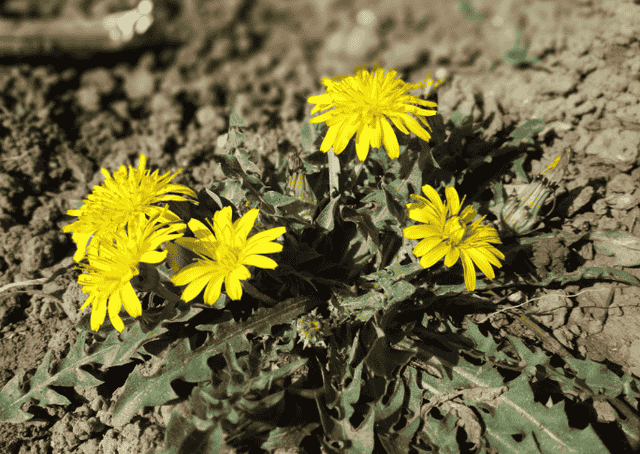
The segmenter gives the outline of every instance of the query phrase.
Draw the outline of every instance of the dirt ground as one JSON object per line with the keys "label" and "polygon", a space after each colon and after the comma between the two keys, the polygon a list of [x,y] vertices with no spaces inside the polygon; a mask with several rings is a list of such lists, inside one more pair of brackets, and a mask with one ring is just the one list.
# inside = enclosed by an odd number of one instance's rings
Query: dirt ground
{"label": "dirt ground", "polygon": [[[306,97],[321,92],[320,77],[352,74],[356,63],[379,61],[403,74],[408,82],[420,82],[428,74],[446,74],[447,82],[439,89],[439,111],[446,120],[457,109],[479,120],[495,114],[486,138],[529,119],[542,118],[547,127],[537,136],[545,155],[532,157],[531,173],[541,172],[540,162],[571,146],[576,154],[560,190],[555,214],[566,219],[561,228],[571,232],[622,230],[640,238],[640,41],[640,1],[624,0],[497,1],[407,0],[359,1],[205,0],[193,2],[199,12],[185,21],[189,45],[152,45],[92,59],[40,57],[0,60],[0,222],[0,286],[46,277],[69,265],[75,246],[61,228],[73,221],[65,212],[101,181],[100,167],[114,172],[121,164],[133,164],[142,151],[161,173],[183,167],[183,173],[174,181],[200,190],[222,174],[209,157],[222,150],[216,140],[227,131],[231,98],[247,123],[247,148],[258,150],[263,166],[273,164],[282,138],[299,145],[298,131],[309,108]],[[526,307],[534,320],[567,349],[640,378],[640,288],[609,282],[594,282],[585,287],[568,286]],[[161,447],[170,408],[139,414],[119,432],[109,426],[110,395],[119,385],[115,379],[110,388],[74,389],[66,393],[74,405],[31,409],[37,418],[19,425],[0,423],[0,453],[144,453],[151,447]],[[49,350],[59,359],[76,340],[83,295],[76,281],[77,271],[64,271],[46,285],[15,288],[0,295],[0,389],[15,375],[36,368]],[[570,247],[552,238],[534,250],[533,265],[558,274],[580,267],[615,265],[615,260],[590,246]],[[34,2],[5,2],[0,13],[29,19],[57,14],[61,1]],[[541,60],[545,65],[508,65],[503,57],[521,35],[530,55]],[[525,333],[522,323],[508,313],[494,319],[492,324],[510,333]],[[109,6],[133,7],[136,1],[96,2],[90,13],[98,14]],[[486,20],[463,8],[469,2]],[[624,270],[640,278],[640,270],[630,266]],[[515,293],[511,301],[517,305],[526,299]],[[586,289],[598,290],[567,298]]]}

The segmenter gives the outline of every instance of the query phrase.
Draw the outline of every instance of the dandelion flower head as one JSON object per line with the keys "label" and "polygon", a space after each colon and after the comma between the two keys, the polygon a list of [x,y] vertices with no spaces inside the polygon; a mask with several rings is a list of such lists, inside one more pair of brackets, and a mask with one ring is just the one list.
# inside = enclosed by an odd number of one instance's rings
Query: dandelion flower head
{"label": "dandelion flower head", "polygon": [[413,254],[420,258],[420,265],[427,269],[444,257],[444,266],[451,267],[461,258],[466,286],[470,292],[476,289],[476,275],[474,264],[490,279],[496,278],[491,265],[501,268],[501,264],[497,257],[504,260],[504,255],[489,243],[501,243],[497,232],[494,227],[481,224],[483,217],[473,222],[478,212],[469,205],[460,212],[464,199],[460,202],[458,194],[452,186],[445,189],[447,202],[445,206],[435,189],[428,184],[421,188],[428,199],[418,195],[409,195],[419,203],[407,203],[410,219],[423,223],[407,227],[402,231],[405,237],[411,239],[423,239],[414,247]]}
{"label": "dandelion flower head", "polygon": [[86,249],[92,235],[97,234],[97,237],[110,240],[113,234],[122,229],[132,219],[136,219],[141,212],[151,217],[162,211],[162,207],[151,205],[158,202],[190,200],[182,196],[169,194],[174,193],[189,195],[195,199],[196,193],[186,186],[169,183],[173,178],[180,173],[181,169],[171,175],[169,171],[160,177],[157,170],[152,174],[146,168],[146,154],[141,154],[138,168],[122,166],[111,176],[106,169],[100,169],[106,180],[100,185],[95,185],[80,209],[66,211],[69,215],[78,217],[77,221],[62,228],[65,233],[73,232],[72,238],[76,242],[78,249],[73,259],[78,262],[84,257]]}
{"label": "dandelion flower head", "polygon": [[412,104],[435,108],[437,104],[407,93],[408,90],[421,86],[421,84],[410,84],[396,78],[398,71],[392,70],[385,74],[386,68],[376,67],[372,73],[364,69],[357,71],[356,76],[343,76],[338,82],[325,77],[321,81],[327,88],[325,94],[310,96],[308,102],[315,105],[310,114],[325,110],[332,109],[310,119],[311,123],[326,123],[329,128],[321,145],[321,151],[326,152],[332,147],[335,154],[341,154],[355,133],[356,152],[360,161],[365,161],[370,147],[377,148],[383,143],[389,157],[393,160],[399,156],[399,143],[389,120],[404,134],[409,134],[409,130],[425,141],[431,137],[414,116],[430,129],[425,117],[435,115],[437,111],[424,109]]}
{"label": "dandelion flower head", "polygon": [[87,254],[88,264],[80,263],[80,269],[86,271],[78,277],[78,282],[82,287],[83,293],[90,294],[82,306],[81,311],[92,305],[91,322],[91,329],[97,331],[104,321],[108,309],[109,317],[113,326],[120,332],[125,328],[119,315],[122,305],[132,318],[142,314],[141,304],[130,282],[133,277],[139,274],[139,263],[161,263],[166,257],[167,251],[156,251],[162,243],[173,240],[183,235],[186,225],[178,222],[166,225],[165,218],[180,220],[165,207],[162,211],[157,213],[149,220],[141,213],[129,222],[126,229],[115,233],[112,241],[102,241]]}
{"label": "dandelion flower head", "polygon": [[199,258],[183,268],[172,278],[172,282],[177,286],[187,285],[181,297],[186,303],[195,298],[206,286],[204,301],[211,306],[220,298],[222,285],[224,282],[227,295],[233,300],[239,300],[242,296],[241,281],[251,278],[251,274],[247,266],[253,266],[266,269],[274,269],[278,266],[275,261],[260,254],[276,253],[282,251],[283,245],[271,242],[286,232],[286,227],[279,227],[260,232],[250,238],[247,238],[259,214],[259,209],[252,209],[239,219],[232,223],[232,211],[230,207],[226,207],[214,214],[213,223],[207,220],[208,227],[196,219],[191,219],[188,225],[196,238],[179,238],[174,242],[197,254]]}

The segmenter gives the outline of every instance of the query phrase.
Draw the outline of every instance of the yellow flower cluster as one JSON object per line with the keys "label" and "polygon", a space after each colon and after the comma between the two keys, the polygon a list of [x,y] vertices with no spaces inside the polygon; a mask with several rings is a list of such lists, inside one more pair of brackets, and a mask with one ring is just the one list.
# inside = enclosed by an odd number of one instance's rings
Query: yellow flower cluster
{"label": "yellow flower cluster", "polygon": [[168,194],[173,193],[197,196],[189,187],[169,183],[179,172],[159,177],[157,169],[152,175],[145,169],[146,157],[143,153],[138,169],[122,166],[112,177],[106,169],[101,169],[105,179],[103,184],[94,188],[79,210],[67,210],[68,214],[79,217],[77,221],[63,228],[64,232],[72,232],[78,248],[73,258],[79,262],[86,258],[88,263],[82,263],[80,267],[84,272],[78,279],[84,293],[90,294],[80,310],[92,306],[91,329],[97,331],[104,322],[107,311],[112,324],[119,332],[125,328],[119,315],[122,305],[132,318],[141,315],[143,309],[131,283],[132,278],[139,275],[141,263],[161,263],[172,248],[162,251],[156,250],[163,244],[172,241],[198,254],[201,258],[179,271],[171,280],[175,285],[189,284],[181,297],[190,302],[206,285],[205,301],[212,306],[220,295],[223,281],[230,298],[236,300],[242,297],[241,280],[247,280],[251,275],[246,265],[273,269],[278,265],[272,260],[259,254],[278,252],[283,248],[280,244],[270,242],[285,232],[285,226],[261,232],[247,239],[259,213],[259,209],[252,209],[232,225],[230,206],[214,213],[213,224],[209,223],[211,230],[194,218],[187,223],[196,238],[183,238],[186,226],[166,205],[159,207],[152,204],[174,200],[190,200],[182,196]]}

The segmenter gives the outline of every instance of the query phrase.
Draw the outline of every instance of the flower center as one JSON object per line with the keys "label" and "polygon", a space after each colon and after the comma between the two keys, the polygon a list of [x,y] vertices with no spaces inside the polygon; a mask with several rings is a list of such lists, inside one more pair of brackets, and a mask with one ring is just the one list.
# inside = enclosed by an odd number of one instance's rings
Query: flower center
{"label": "flower center", "polygon": [[454,216],[446,221],[444,228],[444,236],[449,240],[450,244],[454,247],[459,245],[463,241],[464,237],[467,232],[467,226],[465,222],[458,216]]}
{"label": "flower center", "polygon": [[215,253],[216,260],[219,265],[229,270],[233,269],[237,266],[239,254],[239,250],[226,244],[218,244],[216,248]]}

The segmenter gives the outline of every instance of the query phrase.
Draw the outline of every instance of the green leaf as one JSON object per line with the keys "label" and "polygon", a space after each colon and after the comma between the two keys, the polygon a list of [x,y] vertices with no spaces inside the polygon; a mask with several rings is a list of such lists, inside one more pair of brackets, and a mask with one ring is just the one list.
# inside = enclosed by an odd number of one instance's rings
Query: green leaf
{"label": "green leaf", "polygon": [[524,171],[523,166],[524,162],[528,159],[528,155],[523,155],[513,161],[513,169],[517,176],[525,182],[525,184],[530,184],[530,180],[528,174]]}
{"label": "green leaf", "polygon": [[196,426],[189,420],[185,418],[177,411],[172,411],[165,437],[167,448],[171,448],[176,454],[185,452],[187,446],[190,452],[214,453],[224,452],[222,443],[223,435],[221,424],[217,422],[204,431],[198,430]]}
{"label": "green leaf", "polygon": [[230,131],[232,127],[233,128],[243,127],[245,126],[245,122],[239,114],[236,108],[231,106],[230,113],[229,121],[229,125]]}
{"label": "green leaf", "polygon": [[321,425],[318,423],[311,423],[309,424],[296,426],[278,427],[270,432],[268,438],[260,447],[270,452],[274,452],[277,450],[288,450],[300,448],[303,439],[311,434],[314,430]]}
{"label": "green leaf", "polygon": [[79,335],[75,345],[70,351],[60,362],[54,373],[50,372],[52,351],[48,351],[30,381],[30,388],[26,393],[20,389],[19,384],[25,373],[15,375],[4,387],[0,392],[0,420],[14,424],[25,422],[33,418],[33,415],[21,409],[22,405],[35,398],[39,405],[67,405],[71,403],[65,396],[52,389],[51,386],[81,386],[94,387],[104,383],[79,367],[97,361],[101,354],[93,355],[85,355],[85,347],[87,332],[82,331]]}
{"label": "green leaf", "polygon": [[319,226],[329,231],[333,231],[335,224],[335,211],[340,200],[340,197],[336,197],[338,198],[331,199],[327,205],[323,208],[321,212],[318,216],[316,222]]}
{"label": "green leaf", "polygon": [[544,120],[540,118],[536,119],[528,120],[522,125],[512,132],[511,132],[510,136],[514,139],[507,145],[514,146],[518,146],[522,143],[531,143],[533,142],[532,138],[534,134],[543,130],[545,126]]}
{"label": "green leaf", "polygon": [[459,110],[457,110],[452,113],[450,117],[450,121],[454,124],[456,128],[460,128],[466,122],[468,122],[471,118],[471,114],[467,115],[463,115]]}
{"label": "green leaf", "polygon": [[618,396],[622,391],[622,381],[618,376],[608,369],[606,365],[595,362],[587,358],[582,360],[571,358],[565,358],[566,363],[576,372],[577,378],[583,379],[592,392],[596,394],[605,394],[612,398]]}
{"label": "green leaf", "polygon": [[408,299],[416,292],[417,288],[413,285],[408,282],[404,281],[399,281],[389,288],[385,288],[385,293],[388,297],[386,305],[388,307],[389,305],[399,301],[403,301]]}
{"label": "green leaf", "polygon": [[376,290],[374,290],[358,297],[345,298],[339,296],[337,297],[340,307],[348,313],[353,315],[360,320],[365,321],[369,320],[377,311],[384,308],[385,295]]}
{"label": "green leaf", "polygon": [[475,8],[472,4],[471,0],[457,0],[457,6],[460,11],[464,17],[475,22],[480,22],[485,19],[484,14]]}
{"label": "green leaf", "polygon": [[236,149],[234,154],[238,161],[242,170],[247,174],[251,174],[260,175],[260,171],[257,165],[252,161],[251,161],[249,153],[243,149]]}
{"label": "green leaf", "polygon": [[289,205],[299,200],[294,197],[288,196],[278,192],[274,191],[269,191],[264,194],[263,198],[265,202],[275,207],[280,207],[284,206]]}
{"label": "green leaf", "polygon": [[244,135],[234,128],[230,128],[227,139],[226,146],[230,148],[239,148],[243,144],[245,139],[245,135]]}
{"label": "green leaf", "polygon": [[640,264],[640,239],[629,233],[624,231],[597,231],[589,234],[589,238],[594,241],[594,247],[597,251],[609,256],[615,256],[616,260],[615,265],[627,267],[636,266]]}

